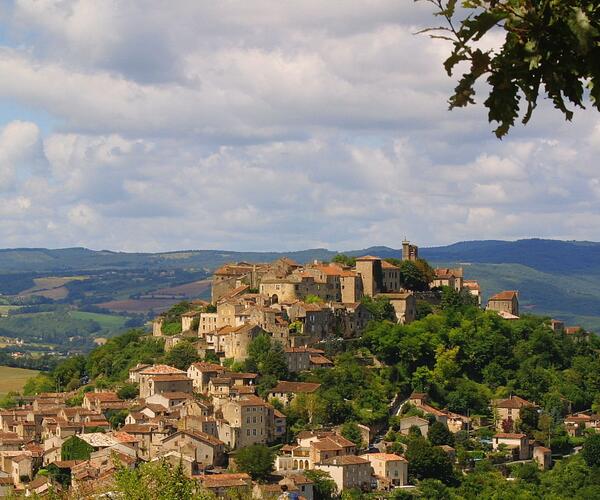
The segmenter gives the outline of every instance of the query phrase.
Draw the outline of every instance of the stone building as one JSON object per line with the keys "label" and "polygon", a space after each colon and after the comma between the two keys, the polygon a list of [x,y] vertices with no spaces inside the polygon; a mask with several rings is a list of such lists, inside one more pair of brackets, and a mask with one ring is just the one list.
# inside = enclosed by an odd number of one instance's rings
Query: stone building
{"label": "stone building", "polygon": [[488,301],[487,310],[499,312],[505,312],[515,316],[519,316],[519,310],[518,291],[504,291],[490,297]]}

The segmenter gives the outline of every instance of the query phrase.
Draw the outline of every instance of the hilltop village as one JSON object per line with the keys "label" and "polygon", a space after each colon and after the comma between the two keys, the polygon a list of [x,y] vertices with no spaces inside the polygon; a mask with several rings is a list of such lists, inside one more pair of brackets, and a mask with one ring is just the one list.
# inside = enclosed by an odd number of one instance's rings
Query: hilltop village
{"label": "hilltop village", "polygon": [[[205,498],[305,499],[350,498],[406,498],[422,496],[425,487],[447,488],[461,484],[460,476],[476,477],[478,460],[503,467],[485,472],[501,479],[514,478],[510,463],[539,474],[552,468],[557,452],[577,453],[583,440],[600,429],[600,415],[586,408],[587,399],[562,392],[552,414],[546,394],[554,394],[550,381],[543,383],[542,362],[529,370],[506,356],[512,342],[541,342],[594,358],[594,338],[582,330],[549,318],[521,318],[518,291],[496,291],[482,307],[482,290],[476,281],[465,279],[463,269],[432,268],[418,256],[418,247],[405,240],[401,259],[339,256],[331,262],[298,263],[286,258],[263,264],[241,262],[224,265],[214,272],[210,300],[180,304],[153,320],[152,333],[136,332],[99,348],[88,358],[67,363],[50,376],[42,376],[0,413],[0,496],[61,494],[82,498],[113,491],[148,467],[165,467]],[[472,353],[474,338],[493,332],[496,345],[483,343]],[[532,379],[547,388],[527,388]],[[548,413],[553,423],[542,423]],[[50,393],[46,383],[56,384]]]}

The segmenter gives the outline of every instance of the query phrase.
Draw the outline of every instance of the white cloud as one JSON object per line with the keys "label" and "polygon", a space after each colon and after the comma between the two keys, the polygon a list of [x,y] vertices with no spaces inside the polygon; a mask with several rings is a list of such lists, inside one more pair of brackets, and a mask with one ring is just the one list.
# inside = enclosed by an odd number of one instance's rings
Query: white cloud
{"label": "white cloud", "polygon": [[[80,0],[16,0],[0,21],[9,39],[0,50],[0,73],[11,76],[0,80],[0,98],[16,104],[15,118],[0,131],[0,213],[5,219],[0,236],[7,246],[84,246],[132,250],[159,250],[181,248],[292,249],[323,245],[340,249],[377,244],[397,245],[405,235],[425,245],[468,239],[549,236],[600,238],[600,225],[594,225],[600,206],[596,153],[600,145],[600,121],[594,112],[579,113],[573,124],[562,124],[561,117],[542,104],[528,129],[517,128],[502,143],[493,138],[482,107],[448,112],[446,100],[453,84],[441,67],[448,46],[414,32],[435,22],[426,3],[391,0],[272,1],[172,2],[166,10],[163,3]],[[50,125],[28,118],[18,117],[20,108],[50,118]]]}

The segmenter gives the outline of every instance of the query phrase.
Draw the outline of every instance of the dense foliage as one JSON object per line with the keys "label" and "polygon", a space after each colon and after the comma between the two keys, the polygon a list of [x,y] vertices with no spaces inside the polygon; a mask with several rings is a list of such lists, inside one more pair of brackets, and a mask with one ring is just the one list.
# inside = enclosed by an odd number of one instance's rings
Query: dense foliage
{"label": "dense foliage", "polygon": [[212,500],[216,498],[213,494],[199,488],[197,481],[190,479],[185,475],[182,465],[173,466],[164,460],[145,463],[134,469],[130,469],[124,466],[119,466],[115,475],[115,481],[114,490],[121,499],[128,500]]}
{"label": "dense foliage", "polygon": [[61,460],[89,460],[90,455],[95,449],[77,436],[71,436],[64,442],[61,448]]}
{"label": "dense foliage", "polygon": [[235,461],[237,469],[248,474],[255,480],[263,480],[267,478],[272,471],[275,458],[275,453],[265,445],[252,445],[241,449],[235,455]]}
{"label": "dense foliage", "polygon": [[[498,123],[495,133],[499,137],[505,136],[520,114],[524,123],[528,122],[536,106],[540,92],[544,93],[569,121],[574,113],[568,106],[584,107],[588,93],[593,106],[600,108],[600,68],[598,61],[600,54],[600,5],[594,0],[546,1],[514,0],[462,0],[462,9],[456,9],[458,0],[427,0],[436,7],[436,14],[446,20],[446,25],[435,29],[435,36],[445,38],[453,43],[452,52],[443,65],[450,76],[458,64],[464,62],[468,65],[449,101],[451,108],[474,104],[475,87],[479,80],[485,78],[490,90],[484,103],[488,110],[488,119]],[[501,34],[501,47],[492,49],[485,48]]]}
{"label": "dense foliage", "polygon": [[278,380],[286,380],[288,377],[288,367],[284,351],[280,342],[274,341],[271,337],[266,334],[261,334],[250,342],[248,350],[248,357],[244,362],[240,368],[247,372],[256,373],[259,375],[258,384],[258,392],[263,396],[267,394],[271,388],[275,386]]}

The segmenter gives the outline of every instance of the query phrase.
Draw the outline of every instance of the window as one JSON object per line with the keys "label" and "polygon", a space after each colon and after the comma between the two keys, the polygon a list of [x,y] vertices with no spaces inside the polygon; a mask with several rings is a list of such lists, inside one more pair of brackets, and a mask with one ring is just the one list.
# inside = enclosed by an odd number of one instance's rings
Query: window
{"label": "window", "polygon": [[253,432],[252,432],[255,437],[257,434],[257,433],[256,429],[253,429]]}

